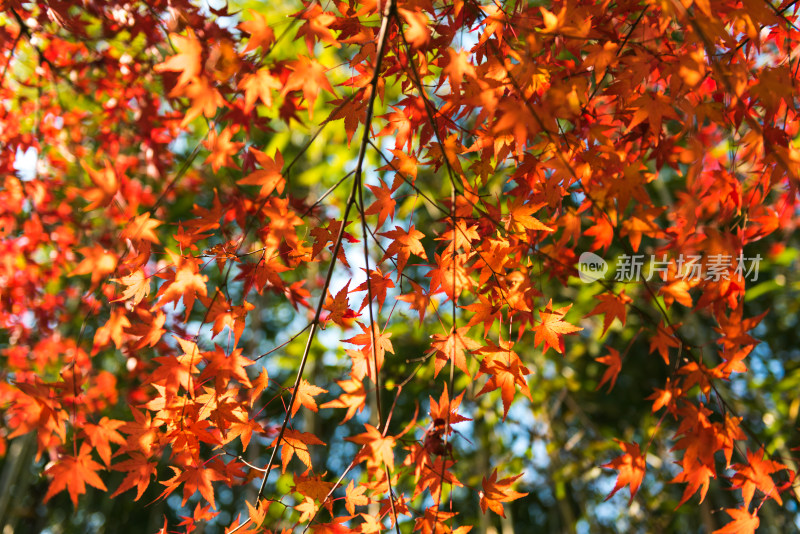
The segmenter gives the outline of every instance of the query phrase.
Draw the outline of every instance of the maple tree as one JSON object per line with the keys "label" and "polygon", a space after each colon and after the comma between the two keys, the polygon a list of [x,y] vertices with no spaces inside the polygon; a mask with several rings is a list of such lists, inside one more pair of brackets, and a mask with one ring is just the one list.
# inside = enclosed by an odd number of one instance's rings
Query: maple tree
{"label": "maple tree", "polygon": [[1,478],[0,519],[11,531],[252,532],[392,532],[600,531],[753,532],[765,524],[784,532],[798,523],[799,369],[797,362],[798,187],[800,179],[798,4],[791,0],[556,1],[551,3],[406,0],[256,3],[44,1],[0,1],[0,238]]}

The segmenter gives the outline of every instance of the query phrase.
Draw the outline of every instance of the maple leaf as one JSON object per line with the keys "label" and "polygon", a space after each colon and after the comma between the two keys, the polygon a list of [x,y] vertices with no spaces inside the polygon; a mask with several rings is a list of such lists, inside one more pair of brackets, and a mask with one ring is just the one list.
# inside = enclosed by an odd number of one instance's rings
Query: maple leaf
{"label": "maple leaf", "polygon": [[360,485],[356,488],[351,480],[346,488],[345,507],[350,515],[355,515],[355,506],[367,506],[372,501],[365,495],[366,487]]}
{"label": "maple leaf", "polygon": [[53,477],[44,498],[45,503],[58,493],[67,489],[74,507],[77,507],[78,496],[86,493],[86,483],[103,491],[108,491],[103,482],[96,472],[104,467],[91,459],[92,448],[89,443],[83,442],[77,456],[66,456],[61,458],[55,463],[46,469],[45,473]]}
{"label": "maple leaf", "polygon": [[461,84],[465,76],[473,78],[477,78],[475,67],[469,61],[468,55],[467,51],[463,50],[456,51],[449,48],[447,50],[447,65],[443,67],[442,71],[449,79],[453,93],[459,93],[461,88]]}
{"label": "maple leaf", "polygon": [[600,301],[595,307],[586,317],[600,314],[604,314],[603,327],[603,336],[605,334],[615,318],[619,318],[623,326],[626,324],[626,314],[627,310],[626,305],[634,301],[624,293],[623,289],[618,295],[608,292],[596,296],[595,299]]}
{"label": "maple leaf", "polygon": [[360,517],[365,521],[358,525],[354,532],[365,534],[379,533],[383,531],[384,527],[381,521],[377,518],[370,514],[362,513],[361,512]]}
{"label": "maple leaf", "polygon": [[651,132],[656,136],[656,143],[660,136],[662,127],[662,119],[665,117],[676,119],[677,117],[667,97],[662,94],[647,93],[643,95],[636,100],[632,104],[636,110],[627,128],[626,133],[631,131],[634,127],[646,119],[648,119]]}
{"label": "maple leaf", "polygon": [[385,183],[381,181],[379,186],[373,186],[367,183],[367,186],[375,196],[376,200],[365,210],[365,214],[378,214],[378,219],[377,228],[382,227],[387,217],[391,216],[393,220],[395,210],[396,202],[392,197],[392,191]]}
{"label": "maple leaf", "polygon": [[393,450],[395,442],[394,438],[390,436],[384,437],[377,428],[369,424],[365,424],[366,432],[345,439],[361,445],[366,445],[368,450],[360,452],[357,458],[360,461],[366,460],[368,466],[380,467],[384,462],[391,472],[394,467],[394,457]]}
{"label": "maple leaf", "polygon": [[161,495],[162,498],[170,494],[182,484],[184,484],[183,497],[181,507],[185,505],[189,498],[199,491],[202,497],[211,504],[212,508],[216,509],[212,482],[225,480],[225,477],[213,468],[207,468],[203,465],[198,466],[190,465],[183,470],[173,466],[169,466],[173,471],[173,478],[161,482],[166,488]]}
{"label": "maple leaf", "polygon": [[652,411],[654,413],[664,407],[667,407],[669,411],[674,413],[674,399],[680,396],[682,390],[674,384],[671,383],[671,379],[667,378],[666,387],[663,389],[656,388],[654,393],[647,397],[648,400],[654,400]]}
{"label": "maple leaf", "polygon": [[741,508],[725,509],[724,511],[734,520],[720,529],[715,530],[712,534],[755,534],[756,530],[760,524],[760,520],[757,515],[757,510],[751,514],[748,510],[748,506],[746,505]]}
{"label": "maple leaf", "polygon": [[131,274],[119,279],[112,279],[111,281],[127,286],[123,292],[122,296],[118,299],[111,301],[116,302],[124,300],[132,300],[133,305],[137,304],[150,294],[150,278],[146,276],[144,270],[140,269]]}
{"label": "maple leaf", "polygon": [[338,398],[321,405],[320,408],[347,408],[347,412],[340,425],[351,419],[357,412],[361,412],[364,408],[366,404],[366,392],[363,381],[352,377],[351,379],[342,381],[337,380],[337,384],[342,388],[343,392]]}
{"label": "maple leaf", "polygon": [[296,38],[304,37],[310,55],[314,53],[314,46],[316,41],[323,41],[337,48],[341,48],[341,45],[329,28],[338,19],[333,15],[324,11],[318,4],[313,4],[296,13],[292,16],[305,21],[297,31]]}
{"label": "maple leaf", "polygon": [[[310,453],[308,449],[308,445],[324,445],[326,444],[313,434],[301,432],[287,428],[284,434],[281,452],[282,472],[285,472],[288,465],[294,455],[297,455],[298,459],[310,469],[312,467]],[[271,446],[278,446],[276,442],[277,438],[272,442]]]}
{"label": "maple leaf", "polygon": [[302,502],[294,506],[294,509],[300,512],[300,516],[298,520],[301,523],[311,520],[317,513],[318,507],[313,499],[309,497],[305,497]]}
{"label": "maple leaf", "polygon": [[690,286],[686,280],[676,280],[660,288],[657,294],[663,294],[665,297],[665,302],[667,306],[670,306],[674,300],[690,309],[693,305],[693,301],[689,293]]}
{"label": "maple leaf", "polygon": [[502,503],[512,501],[528,495],[527,493],[521,493],[514,491],[511,487],[515,481],[521,477],[522,473],[515,476],[497,480],[498,476],[497,469],[494,469],[489,478],[483,477],[482,484],[483,491],[480,492],[480,506],[483,513],[490,509],[501,517],[505,517],[504,511]]}
{"label": "maple leaf", "polygon": [[737,471],[732,477],[733,487],[742,489],[742,494],[745,510],[749,507],[756,489],[762,492],[766,498],[773,498],[778,504],[782,504],[780,492],[771,475],[778,472],[790,469],[785,465],[767,458],[763,447],[755,452],[747,451],[747,464],[735,464],[731,467]]}
{"label": "maple leaf", "polygon": [[129,327],[125,329],[125,333],[131,336],[139,338],[139,341],[133,345],[133,349],[139,349],[145,346],[155,346],[167,331],[163,328],[166,322],[166,314],[158,309],[154,315],[147,310],[136,308],[137,320]]}
{"label": "maple leaf", "polygon": [[280,80],[272,76],[270,70],[266,68],[261,68],[253,74],[247,74],[242,77],[238,87],[244,90],[245,94],[244,112],[249,113],[253,110],[256,101],[260,99],[263,104],[268,107],[272,107],[272,90],[277,90],[282,87]]}
{"label": "maple leaf", "polygon": [[[460,422],[471,421],[471,419],[457,413],[465,392],[463,392],[451,401],[449,395],[447,384],[446,384],[438,402],[430,396],[430,412],[431,418],[436,426],[438,421],[442,421],[442,425],[448,422],[452,425]],[[451,431],[448,428],[448,433]]]}
{"label": "maple leaf", "polygon": [[604,500],[610,499],[617,491],[628,485],[630,486],[630,502],[632,503],[645,475],[646,465],[645,456],[641,454],[638,443],[629,443],[620,441],[615,439],[625,453],[606,464],[601,467],[618,470],[618,477],[614,488]]}
{"label": "maple leaf", "polygon": [[[203,506],[198,502],[195,507],[192,516],[180,516],[184,520],[177,525],[182,526],[186,528],[186,533],[189,534],[193,532],[196,528],[196,523],[210,520],[217,516],[220,512],[212,512],[210,505]],[[246,502],[249,509],[250,505],[249,502]]]}
{"label": "maple leaf", "polygon": [[543,351],[545,352],[551,347],[555,349],[558,353],[563,354],[565,347],[563,336],[575,333],[584,329],[583,328],[572,325],[562,320],[571,307],[571,305],[555,310],[552,309],[552,298],[548,303],[544,310],[539,310],[541,323],[533,327],[535,334],[534,343],[537,348],[544,341]]}
{"label": "maple leaf", "polygon": [[486,337],[491,327],[499,317],[501,309],[500,305],[492,305],[491,301],[484,296],[479,294],[478,297],[479,301],[461,308],[474,312],[468,323],[470,327],[482,322],[484,325],[484,337]]}
{"label": "maple leaf", "polygon": [[716,472],[710,467],[701,462],[692,460],[687,461],[687,456],[691,453],[687,450],[684,460],[684,470],[675,477],[671,482],[676,483],[688,483],[677,507],[681,506],[699,490],[700,492],[700,503],[704,500],[710,485],[710,479],[716,477]]}
{"label": "maple leaf", "polygon": [[191,104],[184,117],[181,122],[181,127],[185,127],[198,117],[203,116],[210,119],[216,114],[218,108],[226,106],[226,102],[218,90],[210,85],[208,80],[204,77],[194,78],[184,91],[186,96],[191,100]]}
{"label": "maple leaf", "polygon": [[414,11],[404,8],[398,8],[397,11],[407,23],[408,27],[403,30],[404,36],[408,43],[414,48],[420,48],[425,46],[429,41],[431,37],[431,33],[427,26],[429,21],[426,15],[417,7]]}
{"label": "maple leaf", "polygon": [[596,361],[608,366],[599,384],[597,385],[596,390],[600,389],[605,383],[609,382],[608,392],[612,391],[622,367],[622,361],[619,352],[615,349],[608,346],[609,354],[605,356],[597,357]]}
{"label": "maple leaf", "polygon": [[219,135],[214,127],[210,129],[207,137],[204,141],[204,146],[211,151],[204,163],[211,163],[212,169],[216,172],[222,167],[236,168],[236,165],[231,156],[236,155],[245,143],[231,141],[233,135],[238,132],[238,127],[233,128],[229,127],[224,127]]}
{"label": "maple leaf", "polygon": [[322,388],[313,385],[303,378],[299,385],[294,403],[291,408],[291,416],[293,417],[299,409],[301,405],[314,412],[319,411],[314,397],[322,393],[327,393],[328,391]]}
{"label": "maple leaf", "polygon": [[377,234],[392,240],[380,261],[382,262],[396,256],[398,279],[412,253],[421,258],[427,259],[425,251],[420,240],[425,235],[418,231],[412,223],[407,232],[397,225],[394,230]]}
{"label": "maple leaf", "polygon": [[71,273],[72,276],[90,274],[92,283],[95,284],[109,274],[114,272],[116,268],[118,259],[116,255],[100,246],[99,244],[91,247],[78,248],[78,252],[85,257],[75,268]]}
{"label": "maple leaf", "polygon": [[251,9],[249,11],[252,20],[242,21],[238,26],[238,28],[249,35],[248,43],[243,52],[244,54],[261,46],[263,52],[266,52],[275,41],[274,33],[271,27],[267,23],[265,16]]}
{"label": "maple leaf", "polygon": [[188,28],[186,37],[173,33],[170,34],[170,39],[179,53],[168,58],[154,67],[155,72],[172,71],[181,72],[173,92],[177,93],[182,88],[189,84],[189,82],[200,74],[201,69],[200,56],[202,51],[202,47],[193,30]]}
{"label": "maple leaf", "polygon": [[431,348],[428,354],[435,354],[435,377],[450,359],[457,367],[468,376],[472,377],[467,367],[465,352],[477,350],[482,347],[479,343],[465,336],[471,327],[465,326],[455,330],[455,332],[451,329],[450,333],[446,335],[437,334],[432,336]]}
{"label": "maple leaf", "polygon": [[130,459],[118,462],[112,466],[113,470],[128,472],[118,489],[110,496],[114,497],[136,486],[137,494],[134,501],[138,501],[148,486],[152,476],[156,474],[156,462],[148,462],[145,456],[140,453],[134,452],[130,452]]}
{"label": "maple leaf", "polygon": [[[370,376],[371,379],[375,380],[375,365],[377,365],[377,372],[381,372],[386,350],[394,355],[394,349],[390,339],[392,334],[388,332],[382,333],[377,323],[373,323],[373,332],[370,333],[369,328],[359,322],[358,325],[362,329],[362,333],[343,341],[362,346],[362,350],[359,353],[365,367],[365,374]],[[373,335],[375,340],[374,358],[377,362],[373,365],[372,345]]]}
{"label": "maple leaf", "polygon": [[250,146],[250,151],[256,158],[262,169],[255,171],[237,182],[241,185],[254,185],[262,187],[258,196],[266,197],[276,190],[279,194],[283,193],[285,185],[285,180],[281,174],[281,172],[284,162],[282,155],[278,149],[274,159],[259,151]]}
{"label": "maple leaf", "polygon": [[[331,251],[341,229],[341,221],[333,220],[325,227],[320,226],[310,230],[310,235],[315,238],[311,256],[314,258],[323,250],[328,243],[331,243],[330,247]],[[349,267],[344,251],[344,247],[340,247],[337,258],[345,267]],[[344,231],[343,238],[352,244],[359,241],[350,234]]]}
{"label": "maple leaf", "polygon": [[120,235],[121,239],[131,239],[132,241],[141,240],[146,240],[156,244],[161,243],[158,237],[154,230],[162,223],[155,219],[152,219],[148,213],[144,213],[131,219],[131,220]]}
{"label": "maple leaf", "polygon": [[410,305],[411,309],[416,310],[419,316],[419,324],[421,325],[424,319],[427,308],[430,302],[430,297],[420,285],[413,281],[409,281],[412,287],[413,292],[397,296],[397,300],[408,302]]}
{"label": "maple leaf", "polygon": [[246,367],[254,364],[255,362],[241,355],[243,349],[234,349],[227,355],[220,345],[215,345],[215,351],[203,352],[203,357],[208,360],[208,364],[203,370],[198,380],[201,382],[213,377],[218,390],[222,390],[229,380],[234,379],[238,381],[243,387],[250,388],[251,384],[245,368]]}
{"label": "maple leaf", "polygon": [[249,393],[249,404],[252,406],[255,401],[267,387],[269,383],[269,376],[266,368],[262,368],[262,369],[258,376],[252,383],[252,388]]}
{"label": "maple leaf", "polygon": [[669,348],[680,348],[680,342],[672,332],[676,332],[679,327],[681,326],[680,323],[671,325],[667,327],[662,323],[658,325],[656,334],[651,338],[650,345],[650,352],[658,351],[664,361],[665,365],[669,365]]}
{"label": "maple leaf", "polygon": [[516,386],[520,386],[520,390],[528,399],[532,399],[525,376],[531,374],[530,370],[523,365],[518,355],[512,349],[514,343],[501,340],[499,346],[490,341],[487,346],[482,347],[479,351],[484,357],[480,365],[478,376],[485,374],[491,376],[477,396],[500,389],[504,410],[504,420],[507,414],[516,394]]}
{"label": "maple leaf", "polygon": [[248,516],[252,526],[257,528],[261,527],[264,522],[268,510],[271,503],[268,501],[262,499],[257,506],[253,506],[249,501],[246,501],[248,512]]}
{"label": "maple leaf", "polygon": [[[386,298],[388,289],[395,288],[394,283],[388,274],[384,276],[380,269],[377,268],[369,272],[369,286],[367,280],[352,290],[355,292],[371,290],[372,297],[378,301],[379,306],[378,311],[381,311]],[[362,301],[359,311],[360,313],[368,303],[369,291]]]}
{"label": "maple leaf", "polygon": [[110,467],[111,453],[110,442],[123,445],[127,442],[116,430],[124,424],[124,421],[112,420],[106,417],[102,417],[97,425],[90,423],[84,424],[83,429],[89,439],[91,445],[95,448],[106,466]]}
{"label": "maple leaf", "polygon": [[332,297],[329,292],[323,307],[330,312],[325,321],[331,320],[338,325],[343,326],[347,326],[345,319],[351,319],[358,316],[349,309],[349,300],[347,297],[350,281],[348,281],[344,287],[339,291],[335,297]]}
{"label": "maple leaf", "polygon": [[506,229],[514,231],[531,230],[551,232],[556,230],[543,224],[537,219],[530,215],[536,212],[546,204],[525,204],[521,198],[518,198],[513,201],[509,201],[509,215],[507,216]]}
{"label": "maple leaf", "polygon": [[301,89],[304,97],[309,103],[309,118],[313,118],[313,112],[314,104],[318,96],[320,89],[324,89],[335,96],[337,96],[327,77],[325,67],[317,61],[301,55],[290,67],[292,72],[284,86],[281,94],[284,96],[291,91]]}
{"label": "maple leaf", "polygon": [[119,349],[123,343],[124,329],[131,326],[126,314],[124,308],[115,308],[111,313],[108,321],[95,332],[93,347],[93,352],[96,353],[98,349],[108,345],[109,341],[113,341],[115,346]]}
{"label": "maple leaf", "polygon": [[207,296],[207,289],[206,284],[208,280],[208,276],[199,274],[196,261],[185,261],[181,259],[176,262],[179,266],[172,275],[172,282],[168,281],[160,287],[157,295],[160,299],[160,304],[164,305],[173,301],[175,308],[179,300],[183,299],[184,306],[186,307],[186,317],[188,318],[191,312],[195,300],[197,296]]}
{"label": "maple leaf", "polygon": [[93,170],[82,160],[81,165],[85,171],[89,174],[91,181],[98,187],[84,191],[83,196],[90,202],[83,210],[90,211],[99,207],[105,207],[109,205],[119,189],[119,181],[115,170],[109,160],[104,160],[104,170],[97,171]]}

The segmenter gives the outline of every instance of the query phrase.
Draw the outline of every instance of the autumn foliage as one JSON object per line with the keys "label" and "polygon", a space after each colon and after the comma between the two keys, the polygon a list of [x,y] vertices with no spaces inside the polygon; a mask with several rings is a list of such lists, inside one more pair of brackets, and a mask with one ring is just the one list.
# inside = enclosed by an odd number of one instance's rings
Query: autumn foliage
{"label": "autumn foliage", "polygon": [[[0,451],[5,471],[22,459],[12,444],[24,442],[39,480],[29,480],[36,504],[80,509],[91,498],[136,500],[135,509],[157,509],[160,532],[273,532],[464,532],[517,525],[520,532],[539,521],[531,510],[558,510],[558,523],[543,520],[541,529],[572,531],[582,522],[667,532],[640,513],[666,509],[721,533],[748,532],[797,510],[795,372],[783,347],[794,347],[793,301],[763,299],[799,287],[793,281],[800,170],[797,3],[789,0],[687,0],[514,2],[405,0],[208,4],[183,0],[132,2],[0,1],[0,171],[0,360]],[[592,281],[578,275],[584,251],[606,259],[613,271]],[[753,376],[752,363],[790,380],[772,397]],[[627,278],[615,277],[627,259],[654,258]],[[55,520],[39,507],[40,526]]]}

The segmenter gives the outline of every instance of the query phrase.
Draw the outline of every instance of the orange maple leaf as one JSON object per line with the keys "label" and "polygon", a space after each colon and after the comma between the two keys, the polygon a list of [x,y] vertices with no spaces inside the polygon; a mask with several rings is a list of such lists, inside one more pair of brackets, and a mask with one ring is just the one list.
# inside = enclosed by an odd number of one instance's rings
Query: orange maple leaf
{"label": "orange maple leaf", "polygon": [[119,181],[115,170],[109,160],[104,160],[104,170],[96,171],[91,168],[82,160],[81,165],[89,175],[91,180],[96,186],[83,192],[82,196],[91,202],[84,209],[84,211],[90,211],[96,208],[108,206],[119,189]]}
{"label": "orange maple leaf", "polygon": [[222,347],[215,345],[215,351],[204,352],[203,355],[209,362],[201,374],[198,380],[201,382],[213,377],[218,390],[222,390],[229,380],[234,379],[238,381],[243,387],[250,388],[251,384],[245,368],[256,363],[242,355],[242,349],[234,349],[227,355]]}
{"label": "orange maple leaf", "polygon": [[762,446],[757,452],[747,451],[747,464],[735,464],[731,467],[738,472],[732,476],[733,488],[742,488],[742,495],[745,509],[749,507],[756,489],[762,492],[766,498],[773,498],[778,504],[782,504],[780,492],[771,475],[780,471],[788,470],[787,466],[776,461],[768,459]]}
{"label": "orange maple leaf", "polygon": [[154,230],[162,224],[158,220],[151,218],[148,213],[143,213],[132,218],[120,235],[121,239],[130,239],[131,241],[146,240],[159,245],[160,241]]}
{"label": "orange maple leaf", "polygon": [[521,477],[522,473],[515,476],[502,479],[498,481],[497,469],[494,469],[489,478],[483,477],[482,484],[483,491],[480,492],[480,506],[483,513],[490,509],[502,517],[505,517],[504,511],[502,503],[514,501],[529,494],[515,491],[511,487],[515,481]]}
{"label": "orange maple leaf", "polygon": [[411,254],[413,254],[423,259],[427,259],[425,251],[420,240],[424,238],[424,234],[416,229],[412,223],[407,232],[397,225],[394,230],[378,234],[385,237],[393,240],[387,248],[381,261],[382,262],[392,257],[396,257],[398,278],[400,276]]}
{"label": "orange maple leaf", "polygon": [[237,133],[239,126],[233,127],[224,127],[220,133],[218,134],[215,128],[210,128],[206,139],[202,144],[211,151],[204,163],[211,163],[212,169],[216,172],[222,167],[236,168],[237,167],[232,157],[237,154],[245,143],[231,141],[233,135]]}
{"label": "orange maple leaf", "polygon": [[193,30],[188,28],[186,37],[173,33],[170,34],[170,39],[179,53],[168,58],[163,62],[158,64],[153,68],[157,72],[170,71],[181,72],[179,77],[172,96],[179,94],[181,89],[190,83],[190,81],[198,76],[201,70],[200,58],[202,51],[202,47]]}
{"label": "orange maple leaf", "polygon": [[268,107],[272,107],[272,90],[277,90],[281,88],[280,80],[272,76],[268,68],[261,68],[253,74],[246,74],[239,83],[239,88],[244,90],[245,94],[244,113],[250,113],[254,107],[256,100],[260,99],[263,104]]}
{"label": "orange maple leaf", "polygon": [[368,184],[367,185],[377,199],[366,209],[365,214],[378,214],[378,221],[377,228],[381,228],[387,217],[391,216],[393,221],[396,202],[392,197],[392,191],[385,183],[381,181],[379,186],[375,186]]}
{"label": "orange maple leaf", "polygon": [[431,348],[427,354],[435,354],[435,376],[438,374],[448,361],[452,360],[457,367],[468,376],[471,376],[467,367],[465,351],[473,351],[481,348],[481,344],[467,337],[466,334],[471,327],[467,326],[456,329],[455,333],[452,329],[447,335],[436,334],[432,336]]}
{"label": "orange maple leaf", "polygon": [[478,376],[485,373],[491,377],[477,395],[481,395],[497,389],[501,389],[501,396],[504,408],[504,420],[516,394],[516,386],[520,387],[521,393],[531,400],[531,394],[525,376],[531,374],[530,370],[523,365],[518,355],[512,349],[514,343],[500,339],[499,346],[490,341],[487,346],[482,347],[479,351],[484,357],[480,365]]}
{"label": "orange maple leaf", "polygon": [[249,12],[252,17],[251,20],[244,21],[239,24],[238,28],[249,35],[248,43],[243,52],[244,54],[261,46],[263,52],[266,52],[275,40],[274,32],[268,25],[265,16],[251,9]]}
{"label": "orange maple leaf", "polygon": [[509,199],[509,214],[506,218],[506,228],[514,231],[527,230],[554,232],[554,229],[545,225],[531,215],[547,204],[543,203],[533,204],[534,203],[525,204],[522,198],[518,197],[512,202]]}
{"label": "orange maple leaf", "polygon": [[77,251],[85,257],[75,268],[70,274],[73,276],[78,275],[82,275],[91,273],[91,280],[93,285],[101,280],[107,275],[114,272],[116,268],[118,259],[115,254],[106,250],[99,244],[94,246],[81,248]]}
{"label": "orange maple leaf", "polygon": [[132,300],[132,304],[136,305],[143,299],[150,294],[150,279],[141,268],[131,274],[118,279],[111,279],[111,281],[126,286],[121,297],[111,302],[116,302],[124,300]]}
{"label": "orange maple leaf", "polygon": [[291,416],[294,417],[301,405],[315,412],[319,411],[314,397],[322,393],[326,393],[329,391],[313,385],[304,379],[301,379],[296,396],[295,401],[291,408]]}
{"label": "orange maple leaf", "polygon": [[360,485],[356,488],[351,480],[346,489],[345,507],[350,515],[355,515],[355,506],[367,506],[371,501],[371,499],[365,495],[366,487]]}
{"label": "orange maple leaf", "polygon": [[289,92],[295,90],[302,90],[304,98],[309,102],[309,118],[313,118],[313,112],[314,104],[318,96],[320,89],[324,89],[335,96],[337,96],[327,77],[326,72],[326,68],[318,62],[305,56],[300,56],[291,66],[292,73],[285,84],[281,94],[284,96]]}
{"label": "orange maple leaf", "polygon": [[366,280],[354,289],[353,292],[366,291],[367,293],[362,301],[359,312],[368,304],[369,293],[371,289],[372,297],[378,301],[379,306],[378,310],[381,311],[386,298],[388,289],[394,288],[395,285],[388,273],[385,276],[378,267],[370,272],[369,277],[369,286]]}
{"label": "orange maple leaf", "polygon": [[106,466],[110,466],[111,454],[110,442],[120,445],[126,444],[126,440],[115,430],[124,425],[124,421],[112,420],[103,416],[97,425],[89,423],[84,424],[83,429],[89,439],[90,443],[97,451]]}
{"label": "orange maple leaf", "polygon": [[[366,373],[370,378],[375,379],[375,365],[377,365],[377,372],[381,372],[386,350],[394,355],[394,350],[390,338],[392,334],[388,332],[381,332],[378,324],[373,322],[373,333],[371,334],[368,327],[360,323],[357,323],[362,330],[362,333],[343,341],[363,347],[359,352],[364,364],[366,367]],[[375,353],[374,358],[377,362],[373,365],[372,346],[372,341],[373,335],[375,340]]]}
{"label": "orange maple leaf", "polygon": [[748,510],[748,506],[746,505],[741,508],[729,509],[723,510],[734,520],[723,527],[714,531],[713,534],[755,534],[756,530],[760,524],[760,520],[757,516],[757,510],[751,514]]}
{"label": "orange maple leaf", "polygon": [[597,385],[596,390],[601,388],[606,383],[610,381],[608,391],[609,392],[613,389],[618,376],[622,367],[622,361],[619,352],[615,349],[611,347],[607,347],[609,351],[608,355],[596,358],[596,361],[608,366],[599,384]]}
{"label": "orange maple leaf", "polygon": [[380,467],[384,462],[391,472],[394,468],[394,459],[393,450],[395,442],[394,438],[390,436],[384,437],[377,428],[369,424],[365,424],[366,432],[352,437],[344,438],[349,441],[368,446],[357,457],[358,461],[366,460],[368,466]]}
{"label": "orange maple leaf", "polygon": [[344,327],[348,326],[346,319],[352,319],[358,316],[353,311],[349,309],[349,303],[348,294],[350,281],[348,280],[347,284],[338,292],[334,298],[329,292],[323,307],[330,312],[324,321],[332,321],[338,325]]}
{"label": "orange maple leaf", "polygon": [[77,456],[66,456],[61,458],[54,464],[49,467],[45,472],[54,477],[44,498],[45,503],[58,493],[66,489],[70,495],[73,505],[77,507],[78,496],[86,493],[86,483],[100,490],[108,491],[103,482],[95,471],[103,469],[102,465],[92,460],[91,455],[92,448],[89,443],[83,442]]}
{"label": "orange maple leaf", "polygon": [[148,486],[151,477],[156,474],[156,462],[148,462],[145,456],[140,453],[134,452],[130,452],[131,459],[116,463],[112,468],[117,471],[123,471],[128,473],[118,488],[110,497],[114,497],[136,486],[137,494],[134,501],[138,501]]}
{"label": "orange maple leaf", "polygon": [[125,329],[132,326],[126,314],[125,308],[118,307],[111,311],[108,321],[95,332],[93,344],[93,353],[106,346],[112,341],[116,348],[121,348],[123,344]]}
{"label": "orange maple leaf", "polygon": [[264,153],[251,147],[250,149],[263,169],[256,170],[247,176],[237,181],[241,185],[254,185],[262,187],[259,193],[259,197],[267,197],[275,190],[282,195],[285,185],[285,180],[281,173],[284,162],[281,152],[277,150],[274,159]]}
{"label": "orange maple leaf", "polygon": [[630,501],[631,503],[641,484],[645,474],[646,466],[645,456],[641,454],[639,445],[636,443],[629,443],[614,439],[626,453],[606,464],[601,467],[618,470],[619,474],[614,488],[604,500],[610,499],[615,493],[627,485],[630,485]]}
{"label": "orange maple leaf", "polygon": [[347,412],[340,425],[351,419],[357,412],[361,412],[364,408],[366,404],[366,393],[363,380],[352,378],[348,380],[337,381],[337,384],[342,388],[343,392],[338,398],[321,405],[320,408],[347,408]]}
{"label": "orange maple leaf", "polygon": [[548,303],[544,310],[539,310],[541,323],[533,327],[535,332],[534,343],[537,348],[544,341],[543,352],[545,352],[551,347],[561,354],[563,354],[565,347],[563,336],[575,333],[584,329],[575,326],[562,320],[571,307],[571,305],[554,310],[552,308],[552,298]]}
{"label": "orange maple leaf", "polygon": [[[324,445],[326,444],[313,434],[302,432],[287,428],[284,434],[281,452],[282,472],[285,472],[288,465],[295,454],[298,458],[306,467],[311,468],[311,459],[308,445]],[[272,442],[272,446],[278,446],[277,439]]]}
{"label": "orange maple leaf", "polygon": [[397,296],[397,300],[408,302],[411,308],[419,313],[419,322],[421,326],[424,319],[427,308],[430,302],[430,297],[421,286],[412,280],[409,281],[414,292]]}
{"label": "orange maple leaf", "polygon": [[198,466],[192,465],[187,466],[184,471],[174,466],[168,466],[173,470],[174,474],[173,478],[160,482],[166,486],[160,497],[165,497],[172,493],[179,485],[184,484],[182,506],[184,506],[190,497],[199,491],[202,497],[211,504],[212,508],[216,509],[213,486],[211,482],[225,480],[225,477],[214,468],[207,468],[202,464]]}
{"label": "orange maple leaf", "polygon": [[623,289],[618,295],[608,292],[596,296],[595,299],[600,301],[595,307],[586,317],[600,314],[604,314],[603,327],[603,331],[602,335],[605,335],[615,318],[619,318],[623,326],[626,324],[626,305],[634,301],[626,295]]}

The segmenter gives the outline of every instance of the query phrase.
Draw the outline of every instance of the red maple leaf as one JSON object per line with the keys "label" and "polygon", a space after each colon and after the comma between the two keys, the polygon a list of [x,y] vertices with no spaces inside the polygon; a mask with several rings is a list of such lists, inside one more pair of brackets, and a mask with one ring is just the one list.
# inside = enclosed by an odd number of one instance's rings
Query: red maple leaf
{"label": "red maple leaf", "polygon": [[631,503],[641,484],[645,474],[646,466],[645,456],[641,454],[638,443],[628,443],[616,440],[625,453],[602,467],[618,470],[618,477],[614,488],[605,500],[609,499],[619,490],[628,485],[630,486],[630,501]]}

